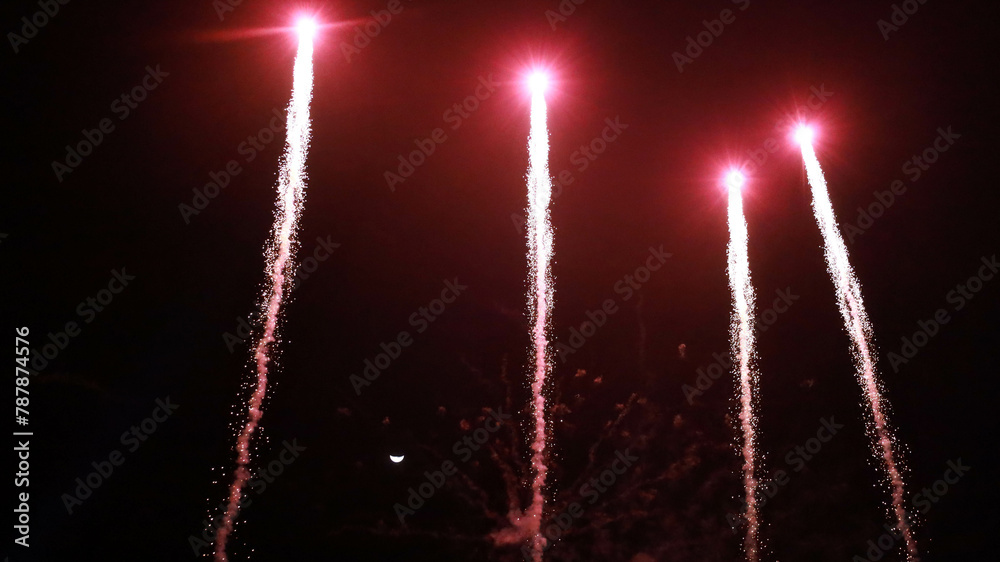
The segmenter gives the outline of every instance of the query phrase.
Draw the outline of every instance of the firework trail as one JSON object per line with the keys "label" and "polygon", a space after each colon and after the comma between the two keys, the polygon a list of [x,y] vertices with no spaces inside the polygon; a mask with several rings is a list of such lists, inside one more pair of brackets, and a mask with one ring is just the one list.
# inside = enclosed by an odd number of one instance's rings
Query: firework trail
{"label": "firework trail", "polygon": [[237,463],[233,481],[229,488],[229,502],[216,535],[215,558],[217,562],[227,562],[226,545],[239,511],[239,507],[244,487],[251,475],[247,467],[250,460],[250,442],[262,414],[261,406],[265,396],[272,343],[276,342],[276,331],[286,283],[292,276],[292,254],[296,244],[295,235],[304,195],[305,181],[305,164],[310,138],[309,104],[311,99],[313,82],[312,63],[313,46],[312,39],[314,28],[312,22],[299,23],[299,45],[294,64],[292,96],[287,111],[287,135],[285,151],[280,164],[277,206],[272,238],[265,252],[268,264],[266,271],[271,281],[261,300],[261,315],[264,320],[264,330],[255,347],[256,385],[247,405],[247,419],[236,441]]}
{"label": "firework trail", "polygon": [[755,356],[754,348],[753,319],[755,296],[751,280],[748,259],[748,236],[741,194],[744,177],[739,171],[733,171],[727,176],[728,196],[728,221],[731,238],[728,248],[728,271],[734,307],[731,323],[731,346],[740,381],[738,392],[740,407],[739,417],[742,435],[743,475],[748,528],[743,548],[749,561],[754,562],[758,560],[758,525],[756,494],[757,482],[755,475],[756,433],[756,401],[758,394],[758,374],[753,364]]}
{"label": "firework trail", "polygon": [[536,73],[531,79],[532,93],[529,142],[529,168],[527,176],[528,196],[528,258],[530,266],[530,314],[534,324],[532,332],[534,365],[534,379],[532,383],[532,403],[535,420],[535,436],[531,447],[533,452],[531,461],[535,474],[532,486],[532,501],[526,513],[528,531],[532,536],[532,555],[535,562],[541,561],[546,541],[540,530],[544,503],[544,488],[547,472],[545,461],[545,449],[547,440],[545,415],[546,405],[544,386],[550,367],[548,351],[548,334],[553,294],[551,279],[551,264],[553,234],[549,218],[549,206],[552,189],[548,166],[548,151],[547,110],[544,93],[546,78]]}
{"label": "firework trail", "polygon": [[821,167],[813,148],[810,129],[801,128],[796,135],[800,145],[808,179],[813,195],[813,210],[825,243],[825,255],[829,271],[837,290],[839,310],[852,341],[852,350],[858,379],[866,396],[870,412],[869,430],[873,438],[873,452],[882,458],[887,476],[892,488],[892,511],[896,518],[897,528],[904,537],[908,561],[918,560],[917,546],[904,511],[904,483],[893,452],[893,437],[883,405],[880,385],[875,372],[875,352],[873,348],[873,331],[864,306],[859,283],[850,264],[847,249],[840,234]]}

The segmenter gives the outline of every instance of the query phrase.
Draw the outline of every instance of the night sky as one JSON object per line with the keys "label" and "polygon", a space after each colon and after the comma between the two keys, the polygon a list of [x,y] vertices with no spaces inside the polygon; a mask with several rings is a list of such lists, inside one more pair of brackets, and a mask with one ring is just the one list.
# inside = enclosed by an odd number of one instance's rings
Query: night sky
{"label": "night sky", "polygon": [[[265,280],[263,248],[270,234],[296,39],[289,26],[304,12],[327,24],[317,38],[308,189],[299,235],[299,279],[282,317],[281,339],[252,466],[255,475],[230,548],[231,560],[521,560],[520,545],[499,544],[511,505],[526,508],[529,491],[529,336],[524,221],[529,101],[523,79],[535,67],[552,73],[549,107],[556,289],[547,517],[569,521],[545,559],[635,561],[742,560],[741,483],[734,377],[729,363],[726,194],[719,180],[731,165],[744,168],[750,266],[758,298],[761,479],[772,480],[761,513],[765,560],[902,560],[899,542],[886,536],[888,494],[865,433],[865,410],[812,212],[800,154],[787,135],[803,119],[817,129],[816,148],[874,327],[882,381],[906,467],[907,499],[924,561],[988,558],[997,523],[996,372],[1000,278],[996,163],[995,12],[984,2],[762,2],[440,1],[160,3],[17,0],[3,6],[5,127],[0,258],[4,272],[3,329],[30,328],[30,395],[30,444],[30,485],[10,492],[30,491],[30,548],[10,543],[8,560],[193,560],[212,551],[200,538],[220,510],[234,466],[234,429],[243,422],[257,305]],[[458,469],[402,523],[394,507],[448,462]],[[409,342],[359,394],[351,381],[402,335]],[[436,135],[435,150],[399,182],[400,161]],[[635,459],[601,493],[588,486],[619,458]]]}

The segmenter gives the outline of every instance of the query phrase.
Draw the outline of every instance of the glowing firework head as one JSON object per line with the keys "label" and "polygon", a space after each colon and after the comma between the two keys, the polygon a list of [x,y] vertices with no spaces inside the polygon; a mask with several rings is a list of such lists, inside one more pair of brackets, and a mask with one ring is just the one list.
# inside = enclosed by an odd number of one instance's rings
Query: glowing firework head
{"label": "glowing firework head", "polygon": [[310,17],[301,17],[296,24],[296,32],[300,41],[311,41],[316,35],[318,27],[314,19]]}
{"label": "glowing firework head", "polygon": [[796,143],[800,145],[806,145],[812,143],[814,136],[814,132],[813,128],[804,124],[800,124],[795,130],[793,136]]}
{"label": "glowing firework head", "polygon": [[742,172],[734,169],[727,173],[725,179],[725,185],[730,189],[741,190],[746,181],[746,179]]}
{"label": "glowing firework head", "polygon": [[544,95],[549,85],[549,76],[543,71],[535,71],[531,74],[530,74],[527,80],[528,87],[532,94],[539,95]]}

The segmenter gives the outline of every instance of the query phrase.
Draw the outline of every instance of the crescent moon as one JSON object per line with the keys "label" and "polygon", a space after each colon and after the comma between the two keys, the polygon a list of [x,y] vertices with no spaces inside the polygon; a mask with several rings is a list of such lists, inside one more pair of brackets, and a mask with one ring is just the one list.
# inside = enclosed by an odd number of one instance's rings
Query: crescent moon
{"label": "crescent moon", "polygon": [[392,462],[395,463],[399,463],[403,461],[404,459],[404,455],[397,456],[393,455],[388,456]]}

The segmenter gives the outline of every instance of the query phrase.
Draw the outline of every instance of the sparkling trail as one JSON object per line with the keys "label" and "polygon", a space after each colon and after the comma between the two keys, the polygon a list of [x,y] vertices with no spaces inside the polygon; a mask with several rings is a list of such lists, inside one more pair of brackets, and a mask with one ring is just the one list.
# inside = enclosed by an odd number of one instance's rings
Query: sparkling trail
{"label": "sparkling trail", "polygon": [[543,88],[536,84],[532,92],[530,134],[528,143],[529,153],[529,168],[527,177],[528,197],[528,238],[531,291],[529,298],[531,307],[529,312],[534,324],[533,331],[534,379],[532,385],[532,403],[535,420],[535,438],[531,447],[533,452],[531,461],[535,474],[532,485],[533,492],[531,504],[526,512],[528,532],[532,535],[532,554],[534,562],[540,562],[547,541],[540,530],[544,504],[544,489],[547,472],[545,461],[546,433],[546,398],[544,392],[546,377],[551,368],[548,346],[548,335],[553,294],[551,271],[553,234],[549,218],[549,206],[552,188],[548,165],[549,147],[547,125],[547,109]]}
{"label": "sparkling trail", "polygon": [[311,132],[309,110],[312,95],[313,77],[312,62],[313,46],[312,33],[303,33],[300,29],[298,49],[294,64],[292,93],[288,109],[286,126],[287,134],[285,151],[280,164],[277,206],[272,238],[265,253],[268,264],[266,271],[272,281],[261,302],[261,316],[265,318],[264,331],[255,348],[256,385],[248,403],[247,420],[236,441],[237,463],[233,481],[229,488],[229,502],[216,535],[214,559],[218,562],[227,562],[226,545],[238,515],[243,489],[251,475],[247,467],[250,461],[250,443],[262,414],[261,406],[265,397],[272,342],[276,342],[276,334],[286,283],[291,280],[293,267],[293,252],[297,244],[295,237],[304,196],[306,175],[305,166]]}
{"label": "sparkling trail", "polygon": [[738,393],[740,404],[739,418],[742,431],[743,475],[748,528],[744,543],[744,550],[748,560],[754,562],[758,561],[758,533],[759,527],[756,496],[758,483],[755,475],[756,461],[756,416],[759,376],[754,364],[755,358],[753,324],[755,296],[750,274],[748,258],[748,236],[741,193],[743,178],[739,172],[732,172],[727,180],[729,190],[728,221],[731,238],[728,248],[728,270],[733,301],[733,311],[731,323],[731,336],[732,356],[736,358],[736,365],[739,375],[739,386]]}
{"label": "sparkling trail", "polygon": [[856,368],[856,376],[865,394],[870,411],[869,431],[873,438],[872,451],[882,459],[886,475],[892,488],[892,512],[896,519],[896,524],[904,539],[908,561],[913,562],[919,559],[917,546],[907,519],[904,503],[904,483],[893,450],[893,437],[887,416],[883,409],[882,389],[875,372],[875,352],[873,348],[873,330],[864,307],[860,286],[849,260],[847,248],[840,234],[821,167],[811,143],[811,136],[806,129],[798,136],[809,183],[812,189],[814,214],[823,236],[828,269],[837,290],[839,310],[852,341],[852,353]]}

